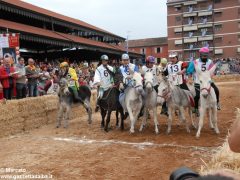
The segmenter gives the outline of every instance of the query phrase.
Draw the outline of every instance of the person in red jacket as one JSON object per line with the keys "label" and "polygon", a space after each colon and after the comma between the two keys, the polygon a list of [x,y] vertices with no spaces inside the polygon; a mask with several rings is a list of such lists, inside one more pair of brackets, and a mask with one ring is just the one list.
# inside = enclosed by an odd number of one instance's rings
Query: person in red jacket
{"label": "person in red jacket", "polygon": [[3,89],[3,94],[5,99],[12,99],[13,91],[14,87],[15,89],[17,74],[16,75],[15,71],[14,67],[11,66],[11,57],[7,56],[8,57],[5,57],[3,62],[3,66],[0,67],[0,79]]}

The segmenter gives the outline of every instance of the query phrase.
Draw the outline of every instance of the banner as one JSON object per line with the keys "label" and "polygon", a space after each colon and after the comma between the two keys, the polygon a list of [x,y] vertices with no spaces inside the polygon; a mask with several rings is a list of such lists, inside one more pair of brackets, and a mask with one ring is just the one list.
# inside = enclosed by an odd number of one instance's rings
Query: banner
{"label": "banner", "polygon": [[20,53],[19,48],[20,50],[19,34],[17,33],[12,33],[8,34],[0,34],[0,58],[4,58],[7,53],[13,57],[14,63],[17,63],[17,59],[20,55]]}
{"label": "banner", "polygon": [[12,58],[12,59],[11,62],[12,60],[11,64],[16,64],[17,63],[17,59],[16,52],[15,48],[2,48],[3,56],[3,58],[7,56],[11,56]]}
{"label": "banner", "polygon": [[16,34],[15,33],[11,34],[8,38],[9,42],[9,47],[12,48],[19,47],[19,34]]}

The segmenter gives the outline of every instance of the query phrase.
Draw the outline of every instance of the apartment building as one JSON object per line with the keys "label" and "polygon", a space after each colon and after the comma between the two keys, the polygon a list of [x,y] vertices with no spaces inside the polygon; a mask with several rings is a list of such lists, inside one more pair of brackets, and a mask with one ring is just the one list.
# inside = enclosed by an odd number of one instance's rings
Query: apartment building
{"label": "apartment building", "polygon": [[198,50],[202,47],[206,46],[210,48],[212,57],[215,58],[221,57],[222,58],[234,57],[232,58],[240,57],[240,0],[172,0],[168,0],[167,4],[168,10],[168,52],[177,51],[181,57],[185,60],[192,59],[198,57]]}

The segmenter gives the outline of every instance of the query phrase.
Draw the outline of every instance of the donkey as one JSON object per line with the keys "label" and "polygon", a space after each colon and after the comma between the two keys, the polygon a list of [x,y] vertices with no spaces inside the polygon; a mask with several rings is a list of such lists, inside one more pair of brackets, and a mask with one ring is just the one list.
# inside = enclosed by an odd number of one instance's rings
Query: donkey
{"label": "donkey", "polygon": [[141,110],[143,103],[143,99],[144,93],[142,79],[141,74],[137,72],[129,72],[134,74],[132,74],[132,79],[128,82],[128,86],[125,90],[123,95],[122,93],[120,96],[120,102],[125,112],[128,112],[128,114],[130,118],[131,124],[130,133],[134,133],[135,131],[134,129],[135,123]]}
{"label": "donkey", "polygon": [[[61,125],[61,121],[63,118],[64,122],[64,128],[67,128],[68,126],[69,114],[70,114],[71,106],[76,103],[79,103],[75,101],[73,96],[69,90],[68,86],[68,82],[66,78],[61,78],[59,82],[58,97],[59,95],[59,110],[57,119],[57,123],[56,128],[59,128]],[[86,110],[88,114],[88,123],[91,124],[92,122],[92,110],[90,105],[91,91],[89,87],[87,86],[80,86],[78,92],[82,100],[81,104],[83,104],[83,105]]]}
{"label": "donkey", "polygon": [[[99,104],[98,102],[101,112],[101,118],[102,116],[101,126],[107,133],[110,121],[111,113],[112,111],[116,111],[116,126],[118,126],[119,122],[118,117],[118,113],[120,113],[121,117],[121,123],[120,127],[122,131],[124,128],[124,116],[123,109],[119,101],[120,90],[123,85],[123,77],[121,72],[119,68],[117,67],[115,68],[116,72],[114,73],[109,70],[110,71],[108,71],[113,78],[114,84],[114,86],[109,88],[108,90],[104,91],[103,95],[101,99],[99,99]],[[106,124],[105,122],[105,118],[107,114]]]}
{"label": "donkey", "polygon": [[141,133],[143,129],[146,124],[147,119],[148,115],[148,110],[153,110],[153,114],[155,126],[155,133],[157,134],[159,133],[157,115],[157,93],[153,86],[154,77],[153,76],[152,72],[146,72],[144,76],[144,88],[145,92],[144,101],[144,118],[142,119],[142,123],[139,130]]}
{"label": "donkey", "polygon": [[204,72],[199,69],[197,65],[195,65],[195,69],[200,81],[200,115],[199,119],[198,130],[196,136],[196,138],[200,138],[201,128],[202,130],[204,118],[207,108],[209,111],[209,122],[210,128],[215,130],[216,134],[218,134],[220,133],[218,128],[217,121],[217,101],[215,92],[211,85],[212,82],[211,77],[213,75],[216,68],[216,65],[214,65],[211,69]]}
{"label": "donkey", "polygon": [[171,127],[173,118],[173,114],[177,108],[179,111],[179,116],[180,122],[181,122],[185,123],[186,129],[189,134],[190,132],[190,131],[188,123],[185,117],[185,112],[184,108],[188,108],[189,115],[191,119],[192,123],[193,123],[192,111],[191,110],[193,100],[193,96],[189,90],[189,92],[180,88],[180,87],[173,85],[168,81],[166,77],[164,77],[160,82],[158,90],[158,102],[162,102],[165,100],[167,104],[168,108],[168,126],[167,133],[168,135],[171,131]]}

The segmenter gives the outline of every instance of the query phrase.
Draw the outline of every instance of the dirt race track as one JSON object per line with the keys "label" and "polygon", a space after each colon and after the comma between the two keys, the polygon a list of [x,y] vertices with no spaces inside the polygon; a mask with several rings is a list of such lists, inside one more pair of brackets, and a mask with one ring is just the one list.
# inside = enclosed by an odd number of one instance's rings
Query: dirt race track
{"label": "dirt race track", "polygon": [[[30,174],[42,174],[46,175],[51,174],[53,179],[60,180],[105,179],[168,179],[170,173],[175,169],[181,166],[187,166],[197,171],[204,165],[203,161],[208,161],[214,149],[222,144],[226,136],[228,130],[235,116],[234,112],[236,107],[240,107],[240,82],[217,83],[220,89],[222,110],[218,112],[218,121],[221,134],[217,135],[209,128],[206,120],[201,136],[200,141],[195,138],[196,131],[192,129],[191,133],[187,134],[184,125],[177,127],[175,119],[171,135],[166,135],[166,116],[159,116],[160,128],[160,134],[155,136],[152,119],[142,134],[137,131],[134,135],[129,135],[129,119],[125,123],[125,131],[123,132],[115,128],[115,120],[114,113],[111,121],[112,129],[108,134],[100,129],[100,115],[96,113],[93,117],[93,124],[88,126],[86,117],[71,120],[68,129],[56,129],[54,124],[48,125],[41,128],[26,133],[0,139],[0,168],[18,168],[26,169],[25,175]],[[5,173],[0,170],[0,174],[23,174],[21,173]],[[136,126],[138,130],[140,121],[139,121]]]}

